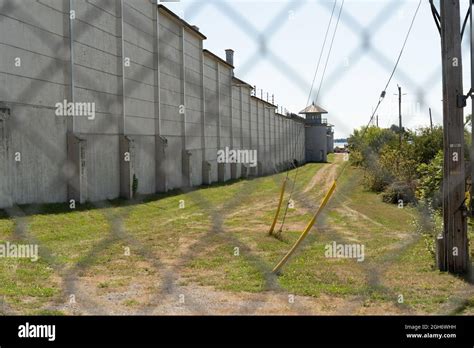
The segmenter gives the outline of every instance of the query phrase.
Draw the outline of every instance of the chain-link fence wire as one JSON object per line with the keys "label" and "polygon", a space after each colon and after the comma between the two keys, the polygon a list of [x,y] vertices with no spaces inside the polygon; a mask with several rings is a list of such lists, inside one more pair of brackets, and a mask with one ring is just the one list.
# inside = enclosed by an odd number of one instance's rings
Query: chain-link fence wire
{"label": "chain-link fence wire", "polygon": [[[65,294],[73,294],[77,293],[75,285],[77,270],[82,270],[89,265],[91,260],[94,260],[99,252],[117,240],[127,240],[133,244],[137,243],[124,233],[122,222],[125,216],[112,216],[107,213],[107,218],[110,222],[111,227],[110,231],[110,235],[93,248],[91,252],[87,255],[71,270],[59,270],[64,274],[65,280],[63,280],[66,289]],[[28,138],[34,144],[41,145],[45,153],[50,160],[54,160],[61,150],[43,136],[34,130],[28,134]],[[14,209],[6,209],[10,216],[16,218],[16,225],[15,232],[20,238],[25,239],[27,235],[26,229],[28,224],[25,222],[26,216],[19,207],[15,206]],[[157,269],[161,269],[161,266],[156,259],[156,255],[151,255],[149,250],[144,246],[139,246],[138,252],[147,256],[152,260]],[[57,264],[52,256],[52,252],[46,248],[42,248],[42,257],[58,267]],[[213,232],[221,231],[221,219],[219,213],[213,216],[214,224]],[[94,313],[100,308],[100,304],[90,301],[86,301],[91,305],[88,306],[89,312]],[[31,97],[37,89],[33,86],[22,93],[28,97]],[[37,206],[33,209],[28,209],[27,215],[36,214],[41,212],[41,206]],[[94,207],[101,209],[111,206],[109,204],[103,202],[99,203],[92,203]],[[175,274],[174,270],[166,276],[167,281],[163,287],[168,290],[171,286],[169,274]],[[92,85],[94,81],[88,80],[87,76],[81,76],[82,81],[85,80]],[[60,177],[64,174],[62,170],[57,178],[65,181],[69,178]],[[141,81],[145,76],[135,76],[131,79]],[[82,32],[76,32],[75,40],[79,40]],[[112,97],[107,100],[108,105],[115,101]],[[216,212],[215,207],[209,207],[209,211]],[[244,246],[239,247],[244,251],[248,249]],[[30,23],[35,23],[34,19],[30,17]],[[134,130],[132,125],[130,130],[133,135]],[[84,18],[91,18],[87,13]],[[250,193],[242,191],[244,195]],[[39,244],[36,239],[34,244]],[[237,240],[234,245],[239,244]],[[50,67],[44,70],[49,71]],[[195,192],[192,197],[196,196]],[[229,203],[233,205],[231,200]],[[201,309],[200,313],[204,313]],[[31,241],[31,235],[29,239]],[[81,300],[87,299],[87,297]]]}
{"label": "chain-link fence wire", "polygon": [[[122,222],[123,217],[114,217],[107,215],[111,226],[110,233],[100,244],[96,246],[90,254],[85,256],[82,260],[76,267],[81,269],[90,262],[86,261],[93,259],[96,254],[119,237],[124,238]],[[58,148],[56,144],[52,143],[34,129],[30,129],[27,139],[31,141],[31,144],[40,145],[44,150],[44,154],[52,160],[59,157],[54,156],[60,155],[62,149]],[[65,274],[67,280],[63,280],[67,289],[66,294],[75,294],[75,274],[74,269]],[[27,224],[23,223],[24,218],[17,218],[15,232],[25,237]],[[57,266],[58,266],[53,257],[51,251],[42,246],[42,257]],[[37,92],[37,86],[32,86],[23,92],[23,97],[29,97]],[[10,216],[18,217],[23,215],[18,207],[14,210],[7,210]],[[93,22],[94,16],[100,13],[100,11],[88,11],[84,16]],[[66,183],[68,178],[64,176],[64,171],[58,171],[58,179]],[[98,208],[104,208],[111,204],[97,203],[91,203]],[[7,3],[7,8],[2,9],[1,13],[10,10],[13,3]],[[30,23],[41,26],[31,17],[29,17]],[[39,213],[41,210],[41,206],[34,211],[30,211],[30,213]],[[109,98],[106,103],[110,106],[114,98]],[[95,302],[90,308],[100,308]],[[75,38],[77,41],[82,33],[78,32]],[[44,71],[49,71],[51,67],[47,67]],[[59,269],[60,273],[64,273],[62,269]],[[87,79],[86,75],[81,77]],[[139,248],[139,251],[145,251]],[[37,245],[39,241],[35,241]],[[153,260],[157,261],[153,258],[149,258]],[[94,82],[89,80],[89,83]]]}
{"label": "chain-link fence wire", "polygon": [[[244,76],[260,61],[264,60],[272,65],[284,76],[303,92],[307,93],[309,85],[305,78],[297,73],[293,67],[285,60],[272,50],[268,43],[279,30],[283,30],[289,22],[285,20],[288,16],[288,12],[303,10],[308,1],[291,1],[281,7],[281,9],[263,30],[259,30],[237,10],[237,5],[224,1],[211,0],[205,2],[207,6],[213,6],[221,14],[226,17],[237,27],[246,34],[246,38],[256,44],[257,48],[256,52],[243,62],[239,70],[239,75]],[[333,91],[333,87],[353,68],[365,57],[371,58],[371,60],[385,70],[388,74],[393,70],[394,58],[386,56],[377,46],[372,43],[373,38],[386,22],[388,18],[392,17],[404,3],[399,1],[387,1],[387,3],[368,24],[364,25],[347,11],[342,11],[341,22],[348,27],[359,37],[360,43],[349,55],[352,60],[343,72],[337,68],[324,82],[324,88],[320,91],[312,91],[313,100],[316,93],[320,93],[322,98]],[[413,80],[408,73],[404,71],[402,66],[397,67],[396,74],[399,81],[410,88],[416,90],[420,107],[427,107],[425,97],[440,79],[441,66],[438,64],[426,80],[421,82]],[[372,264],[364,263],[367,276],[371,285],[378,288],[384,287],[380,280],[382,275],[380,271],[381,267]],[[397,255],[404,252],[415,244],[420,236],[416,236],[414,240],[403,243],[401,247],[386,256],[384,264],[394,262]],[[197,1],[184,10],[187,19],[195,19],[205,7],[202,2]],[[295,195],[299,204],[314,212],[316,208],[303,192]],[[321,1],[328,13],[332,11],[334,4],[330,1]],[[342,120],[339,115],[331,113],[331,116],[338,121]],[[464,49],[468,44],[468,40],[464,40]],[[347,133],[351,133],[350,129],[341,129]],[[396,303],[407,310],[406,305]],[[393,294],[392,298],[396,299],[398,295]],[[336,196],[340,193],[341,189],[337,190]],[[344,126],[344,121],[338,123]],[[467,288],[473,288],[469,284]],[[300,250],[304,250],[303,246]]]}
{"label": "chain-link fence wire", "polygon": [[[152,263],[157,271],[163,275],[164,281],[161,291],[157,292],[154,302],[161,303],[165,294],[173,293],[180,267],[199,255],[199,252],[206,248],[207,235],[217,235],[233,248],[238,246],[244,256],[255,265],[265,278],[265,289],[277,290],[285,294],[289,293],[279,287],[276,277],[271,271],[272,266],[260,256],[230,233],[226,233],[223,225],[227,213],[236,210],[243,198],[258,189],[258,180],[248,180],[242,187],[241,191],[221,208],[216,207],[201,194],[199,190],[181,189],[181,192],[198,205],[211,216],[212,227],[205,236],[196,241],[186,254],[181,256],[181,261],[163,273],[163,264],[159,259],[165,255],[156,255],[150,246],[144,245],[130,235],[123,226],[124,220],[132,213],[135,206],[140,203],[140,198],[132,203],[119,215],[111,214],[107,209],[115,206],[109,202],[91,203],[93,207],[99,209],[106,216],[110,226],[110,233],[71,269],[65,270],[55,258],[52,251],[41,245],[42,255],[63,277],[64,295],[77,294],[78,272],[92,265],[102,249],[118,241],[126,241],[128,245],[134,246],[134,250]],[[259,57],[270,57],[270,61],[285,75],[303,86],[303,78],[297,76],[291,66],[272,52],[266,44],[272,35],[281,25],[275,26],[281,16],[287,15],[288,8],[304,8],[304,2],[292,2],[285,6],[264,32],[258,32],[242,19],[228,2],[221,1],[217,2],[209,1],[205,6],[216,6],[222,14],[232,19],[234,23],[248,31],[249,38],[259,40],[260,45]],[[41,204],[27,208],[15,206],[6,212],[16,221],[15,233],[20,238],[39,243],[27,232],[28,216],[42,212]],[[44,149],[44,153],[53,161],[58,153],[62,150],[35,129],[28,129],[28,138],[32,143]],[[87,313],[101,313],[101,304],[85,294],[80,300],[86,304]],[[192,293],[186,298],[186,304],[194,313],[205,314],[207,309],[192,299]],[[297,202],[309,211],[315,212],[316,207],[313,201],[305,199],[305,194],[296,195]],[[365,52],[367,37],[365,33],[361,54],[371,54],[377,57],[375,60],[380,63],[379,59],[386,62],[391,61],[372,49]],[[41,87],[41,83],[30,85],[18,100],[34,95]],[[253,306],[243,306],[239,312],[249,314],[257,312],[263,301]],[[382,18],[395,8],[398,2],[394,1],[387,5],[378,18]],[[380,282],[373,267],[369,265],[366,270],[372,282]],[[84,16],[90,23],[101,12],[90,9]],[[356,27],[362,27],[352,18],[343,12],[342,19]],[[13,12],[12,3],[7,2],[0,11],[1,14]],[[153,306],[146,304],[136,313],[153,313]],[[58,175],[59,180],[67,181],[66,170],[59,170]],[[130,79],[144,82],[143,69],[141,74]],[[54,66],[49,66],[43,70],[45,79]],[[82,75],[82,80],[93,86],[95,82]],[[75,40],[79,40],[82,35],[81,31],[75,31]],[[371,27],[371,31],[375,30],[380,21],[375,20]],[[111,96],[107,101],[108,107],[116,100]],[[31,14],[28,20],[40,27]],[[296,304],[295,309],[301,313],[305,313],[305,308],[299,308]],[[332,84],[339,77],[333,76],[328,79]],[[276,185],[280,185],[280,178],[273,176]],[[129,133],[136,134],[132,125]],[[203,7],[192,5],[195,10]],[[13,117],[11,122],[20,122]],[[130,87],[125,90],[130,93]],[[44,43],[51,46],[51,42]],[[41,36],[41,41],[46,38]]]}
{"label": "chain-link fence wire", "polygon": [[98,248],[99,250],[101,249],[99,248]]}
{"label": "chain-link fence wire", "polygon": [[[117,228],[112,228],[112,231],[117,231],[115,230],[120,229],[120,226],[115,227]],[[117,225],[115,222],[115,220],[112,221],[114,222],[113,225]],[[100,246],[99,248],[95,248],[98,250],[101,250]],[[69,293],[74,293],[70,291],[69,291]],[[79,266],[83,265],[81,264],[82,265],[77,265]],[[219,230],[218,228],[217,230]]]}

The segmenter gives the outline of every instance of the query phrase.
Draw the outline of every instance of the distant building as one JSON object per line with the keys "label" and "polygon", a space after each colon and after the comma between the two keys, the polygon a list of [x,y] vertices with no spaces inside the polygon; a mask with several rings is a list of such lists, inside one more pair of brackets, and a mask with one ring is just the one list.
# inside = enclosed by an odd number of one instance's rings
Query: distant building
{"label": "distant building", "polygon": [[313,102],[312,104],[308,106],[299,113],[306,116],[305,125],[305,158],[306,162],[327,162],[327,154],[334,152],[334,138],[333,125],[327,123],[327,119],[322,117],[323,114],[327,114],[327,111]]}

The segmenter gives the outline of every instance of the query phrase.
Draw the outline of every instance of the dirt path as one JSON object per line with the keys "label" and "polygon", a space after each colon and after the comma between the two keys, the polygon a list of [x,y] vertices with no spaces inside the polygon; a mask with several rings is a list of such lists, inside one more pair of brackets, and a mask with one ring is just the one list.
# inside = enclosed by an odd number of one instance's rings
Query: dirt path
{"label": "dirt path", "polygon": [[[327,315],[344,314],[401,314],[399,309],[395,305],[387,304],[370,307],[360,296],[339,297],[322,294],[317,297],[294,295],[284,290],[276,290],[257,293],[223,291],[210,286],[202,286],[198,284],[182,282],[181,271],[185,266],[182,256],[187,254],[200,242],[194,239],[184,238],[179,241],[179,250],[175,255],[161,259],[163,263],[158,275],[150,276],[137,275],[128,287],[106,291],[99,291],[98,286],[101,280],[101,275],[77,278],[76,296],[80,299],[73,305],[63,305],[55,308],[69,314],[92,315],[100,314],[109,315],[231,315],[300,315],[323,314]],[[317,187],[320,194],[329,188],[336,176],[343,159],[343,154],[336,154],[334,162],[324,166],[315,174],[302,192],[307,193]],[[344,206],[344,211],[356,220],[376,223],[361,213]],[[262,202],[259,208],[263,209],[266,202]],[[80,301],[86,296],[89,301]],[[163,288],[163,283],[169,284]]]}
{"label": "dirt path", "polygon": [[335,179],[337,174],[337,170],[340,166],[343,161],[344,154],[340,153],[336,153],[334,162],[330,163],[329,165],[325,166],[315,173],[311,180],[306,186],[303,191],[304,194],[310,191],[317,185],[321,191],[327,191],[332,183]]}
{"label": "dirt path", "polygon": [[[95,296],[93,290],[85,283],[81,283],[81,291],[89,291],[87,296],[92,296],[100,306],[94,307],[88,307],[78,302],[74,305],[69,305],[56,308],[69,314],[82,315],[313,315],[322,314],[327,315],[376,314],[381,315],[389,313],[397,314],[401,311],[394,305],[385,304],[381,306],[368,307],[360,297],[355,296],[343,298],[322,294],[318,297],[302,296],[284,292],[269,291],[258,293],[241,292],[237,293],[217,290],[212,287],[195,285],[177,286],[169,293],[163,293],[152,298],[148,295],[140,296],[144,288],[142,284],[135,284],[128,290],[124,292],[111,293],[101,296]],[[140,301],[151,300],[145,307],[136,308],[122,304],[128,299],[132,298]]]}
{"label": "dirt path", "polygon": [[[218,291],[211,287],[191,285],[177,288],[180,293],[184,295],[184,303],[180,303],[175,296],[169,298],[170,302],[159,304],[152,314],[182,314],[187,315],[191,314],[236,315],[282,315],[349,314],[360,314],[363,309],[363,303],[358,297],[340,298],[323,294],[318,297],[302,296],[284,292],[267,291],[260,293],[253,293],[243,292],[237,293]],[[395,305],[393,309],[372,307],[372,314],[382,314],[387,313],[387,309],[396,314]]]}

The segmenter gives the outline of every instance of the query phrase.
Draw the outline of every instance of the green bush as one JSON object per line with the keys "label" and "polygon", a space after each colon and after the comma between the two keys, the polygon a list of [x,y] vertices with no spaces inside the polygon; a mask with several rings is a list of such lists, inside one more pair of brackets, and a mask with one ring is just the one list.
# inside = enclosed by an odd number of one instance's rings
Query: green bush
{"label": "green bush", "polygon": [[384,129],[372,126],[374,127],[362,128],[359,130],[354,130],[354,134],[348,138],[348,144],[351,151],[351,164],[364,167],[370,166],[373,161],[373,157],[378,158],[383,147],[396,144],[398,135],[389,129]]}
{"label": "green bush", "polygon": [[391,179],[390,174],[386,172],[381,168],[376,167],[370,170],[366,170],[364,174],[364,182],[363,180],[364,185],[368,190],[376,192],[380,192],[384,191],[389,184]]}
{"label": "green bush", "polygon": [[402,204],[416,203],[415,192],[415,185],[412,183],[408,183],[404,181],[398,181],[390,184],[385,190],[382,195],[382,200],[387,203],[398,204],[401,199]]}
{"label": "green bush", "polygon": [[[386,129],[376,127],[362,128],[356,131],[349,137],[348,141],[351,152],[351,164],[365,169],[364,184],[370,191],[383,192],[382,199],[386,202],[397,203],[400,198],[406,203],[421,201],[425,203],[430,202],[434,210],[441,207],[442,201],[441,189],[443,173],[443,129],[439,126],[432,128],[420,128],[415,131],[405,129],[399,130],[397,126]],[[469,156],[470,133],[465,131],[465,157]],[[399,139],[401,131],[401,144]]]}
{"label": "green bush", "polygon": [[432,131],[429,127],[425,128],[420,128],[417,133],[412,136],[413,145],[414,153],[414,158],[417,163],[428,163],[436,156],[439,151],[442,151],[443,147],[443,130],[441,126],[436,126]]}
{"label": "green bush", "polygon": [[442,191],[443,169],[443,152],[439,150],[434,159],[427,164],[425,163],[418,164],[417,170],[419,178],[415,196],[421,201],[431,205],[435,209],[442,207]]}

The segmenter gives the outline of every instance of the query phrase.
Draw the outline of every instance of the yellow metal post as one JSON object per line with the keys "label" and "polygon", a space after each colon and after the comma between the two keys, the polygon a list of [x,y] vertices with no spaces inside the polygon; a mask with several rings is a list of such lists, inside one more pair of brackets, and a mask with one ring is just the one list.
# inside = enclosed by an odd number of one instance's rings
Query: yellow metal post
{"label": "yellow metal post", "polygon": [[283,182],[280,194],[278,206],[276,211],[274,219],[269,231],[269,233],[271,236],[273,232],[278,218],[282,203],[286,186],[286,184],[288,179],[286,177]]}
{"label": "yellow metal post", "polygon": [[272,272],[276,273],[283,267],[290,257],[292,255],[299,245],[305,238],[315,223],[321,211],[325,207],[333,193],[336,187],[336,181],[334,181],[331,187],[324,198],[321,204],[316,213],[308,224],[306,228],[292,247],[284,257],[280,261],[274,268]]}

